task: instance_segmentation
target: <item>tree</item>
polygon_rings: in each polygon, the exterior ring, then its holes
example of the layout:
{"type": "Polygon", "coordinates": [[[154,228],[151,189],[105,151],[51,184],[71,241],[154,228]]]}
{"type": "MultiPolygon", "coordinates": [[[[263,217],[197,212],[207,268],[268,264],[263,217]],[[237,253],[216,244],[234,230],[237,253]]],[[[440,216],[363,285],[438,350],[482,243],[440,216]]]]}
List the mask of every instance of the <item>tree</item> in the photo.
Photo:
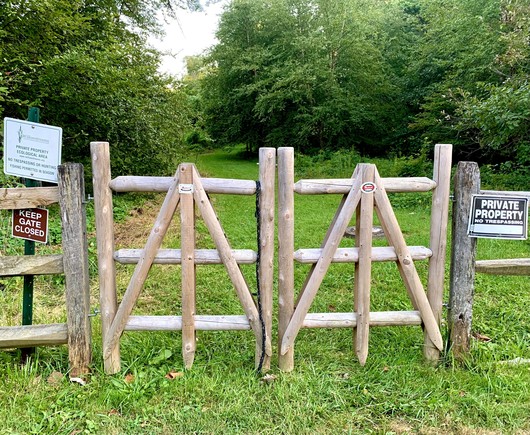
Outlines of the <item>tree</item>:
{"type": "Polygon", "coordinates": [[[206,118],[211,135],[222,143],[243,142],[252,147],[291,145],[306,152],[343,147],[357,147],[365,151],[377,152],[383,148],[382,139],[395,120],[392,108],[399,92],[392,82],[383,55],[382,39],[377,37],[382,32],[383,3],[374,5],[360,0],[263,0],[257,1],[235,0],[222,16],[217,37],[219,42],[210,55],[213,71],[205,78],[206,118]]]}
{"type": "Polygon", "coordinates": [[[73,0],[9,0],[0,3],[0,111],[5,116],[25,118],[28,104],[41,107],[41,121],[63,127],[63,159],[89,163],[89,140],[106,140],[110,142],[114,174],[127,173],[147,174],[173,171],[181,149],[181,139],[188,122],[188,103],[177,81],[158,72],[159,54],[147,47],[146,34],[159,31],[154,12],[163,8],[170,14],[177,7],[190,5],[196,6],[199,2],[182,0],[95,0],[89,1],[73,0]]]}

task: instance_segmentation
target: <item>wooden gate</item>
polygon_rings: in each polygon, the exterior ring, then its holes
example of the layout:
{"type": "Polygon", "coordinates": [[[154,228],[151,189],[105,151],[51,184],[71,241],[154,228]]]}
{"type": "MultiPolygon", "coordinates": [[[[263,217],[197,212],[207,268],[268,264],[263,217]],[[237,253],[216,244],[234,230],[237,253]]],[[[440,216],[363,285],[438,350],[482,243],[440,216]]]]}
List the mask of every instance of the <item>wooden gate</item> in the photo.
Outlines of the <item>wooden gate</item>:
{"type": "Polygon", "coordinates": [[[433,180],[422,178],[397,179],[380,177],[374,165],[361,164],[356,167],[351,179],[327,180],[304,180],[294,183],[294,154],[292,148],[279,148],[278,154],[279,212],[278,227],[279,249],[279,367],[285,371],[292,370],[294,365],[293,343],[302,327],[318,327],[331,328],[340,327],[355,328],[355,350],[361,364],[365,364],[368,352],[369,326],[414,325],[423,324],[425,332],[424,355],[430,359],[437,359],[442,348],[442,338],[439,328],[442,306],[451,162],[452,147],[448,145],[437,145],[435,149],[434,171],[433,180]],[[300,249],[294,253],[294,192],[301,194],[344,194],[341,203],[319,249],[300,249]],[[431,221],[430,248],[407,246],[399,225],[387,196],[387,192],[416,192],[433,190],[431,221]],[[329,267],[332,262],[355,262],[354,311],[350,313],[309,313],[309,309],[329,267]],[[395,261],[415,310],[410,312],[370,312],[371,261],[395,261]],[[295,303],[294,294],[294,260],[313,264],[295,303]],[[389,247],[372,247],[372,231],[374,207],[389,244],[389,247]],[[356,211],[356,248],[338,248],[347,226],[356,211]],[[426,295],[414,265],[414,260],[429,258],[429,277],[426,295]]]}
{"type": "Polygon", "coordinates": [[[10,276],[64,274],[66,285],[65,291],[67,323],[47,324],[6,327],[0,327],[0,348],[25,348],[37,346],[69,344],[70,378],[88,373],[91,360],[91,328],[89,315],[90,307],[90,290],[88,266],[88,252],[86,234],[86,216],[85,212],[83,168],[81,164],[67,163],[59,167],[59,187],[12,188],[0,189],[0,209],[25,209],[46,206],[55,203],[60,203],[62,227],[62,255],[0,256],[0,276],[10,276]]]}
{"type": "Polygon", "coordinates": [[[119,338],[125,330],[182,330],[182,354],[186,369],[193,365],[197,330],[241,330],[252,329],[256,339],[256,367],[266,369],[270,366],[271,344],[273,265],[274,243],[274,195],[276,150],[272,148],[261,148],[259,156],[259,183],[249,180],[202,178],[193,164],[181,164],[173,177],[119,177],[111,180],[109,144],[105,142],[92,142],[91,147],[93,170],[100,285],[104,364],[106,373],[114,373],[120,370],[119,338]],[[114,251],[112,203],[112,191],[120,192],[131,191],[168,192],[144,249],[114,251]],[[232,249],[226,237],[209,199],[208,193],[255,195],[259,184],[260,210],[259,220],[260,236],[258,252],[232,249]],[[130,316],[153,263],[166,264],[180,264],[182,277],[182,316],[130,316]],[[223,263],[244,311],[244,315],[205,316],[196,314],[195,291],[195,265],[223,263]],[[116,293],[115,261],[136,264],[131,280],[119,305],[116,293]],[[180,204],[181,249],[159,249],[173,216],[180,204]],[[214,250],[195,249],[195,205],[198,210],[216,246],[214,250]],[[255,301],[239,266],[240,263],[256,263],[259,254],[259,286],[258,301],[255,301]]]}

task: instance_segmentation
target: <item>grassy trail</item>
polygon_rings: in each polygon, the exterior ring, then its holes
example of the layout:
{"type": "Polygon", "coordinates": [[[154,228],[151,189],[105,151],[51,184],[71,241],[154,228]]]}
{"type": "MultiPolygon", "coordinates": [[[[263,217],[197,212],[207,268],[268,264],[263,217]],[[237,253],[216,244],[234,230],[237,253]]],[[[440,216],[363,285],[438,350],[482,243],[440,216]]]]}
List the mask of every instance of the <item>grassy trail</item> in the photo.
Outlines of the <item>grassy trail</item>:
{"type": "MultiPolygon", "coordinates": [[[[102,372],[99,318],[94,319],[94,371],[85,387],[50,377],[55,372],[67,374],[67,353],[64,347],[39,349],[35,360],[27,366],[19,366],[16,352],[0,351],[0,434],[22,433],[97,434],[147,433],[160,434],[303,434],[376,433],[471,434],[530,433],[530,365],[505,363],[516,358],[530,359],[530,317],[526,309],[530,304],[530,277],[496,277],[477,275],[474,330],[492,340],[474,340],[468,364],[457,366],[446,357],[436,368],[422,361],[422,330],[418,327],[371,328],[368,362],[363,368],[356,361],[351,330],[302,330],[296,342],[295,370],[288,374],[277,371],[274,357],[271,372],[275,379],[266,383],[254,371],[254,342],[252,332],[199,332],[194,368],[185,372],[180,352],[180,333],[126,333],[122,339],[122,372],[110,377],[102,372]]],[[[180,314],[180,267],[154,266],[134,313],[157,314],[180,314]]],[[[233,248],[255,248],[254,197],[212,195],[213,203],[233,248]]],[[[197,314],[240,314],[242,310],[221,266],[197,267],[197,314]]],[[[336,196],[296,197],[296,247],[318,247],[340,198],[336,196]]],[[[311,311],[351,312],[353,305],[353,265],[333,265],[317,296],[311,311]]],[[[394,264],[374,264],[372,284],[372,310],[405,310],[411,307],[394,264]]],[[[255,160],[244,160],[222,151],[197,157],[198,172],[213,177],[257,179],[258,169],[255,160]]],[[[419,202],[394,200],[397,215],[409,245],[428,244],[428,211],[420,197],[419,202]]],[[[480,240],[478,258],[529,256],[529,243],[480,240]]],[[[123,228],[149,223],[157,208],[143,204],[142,214],[131,213],[123,228]]],[[[127,242],[138,248],[144,243],[145,231],[129,231],[127,242]]],[[[213,246],[200,219],[197,223],[199,247],[213,246]]],[[[296,265],[296,285],[299,289],[309,268],[296,265]]],[[[132,268],[120,266],[119,286],[122,291],[132,268]]],[[[178,247],[178,232],[174,227],[165,244],[178,247]]],[[[255,283],[253,267],[242,268],[251,287],[255,283]]],[[[419,273],[425,280],[427,263],[418,262],[419,273]]],[[[17,298],[0,291],[0,303],[17,298]]],[[[93,283],[94,301],[97,301],[97,283],[93,283]]],[[[345,238],[342,246],[351,246],[353,241],[345,238]]],[[[151,204],[158,204],[161,198],[150,198],[151,204]]],[[[59,315],[50,322],[62,320],[59,315]]]]}

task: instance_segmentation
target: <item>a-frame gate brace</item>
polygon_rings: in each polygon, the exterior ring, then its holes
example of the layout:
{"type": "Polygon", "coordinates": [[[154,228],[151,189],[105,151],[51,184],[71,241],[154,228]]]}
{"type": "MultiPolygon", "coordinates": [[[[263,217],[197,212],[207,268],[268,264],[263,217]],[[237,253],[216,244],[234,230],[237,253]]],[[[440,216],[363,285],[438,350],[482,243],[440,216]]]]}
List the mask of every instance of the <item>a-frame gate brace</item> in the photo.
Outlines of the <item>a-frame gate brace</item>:
{"type": "Polygon", "coordinates": [[[420,280],[409,249],[406,243],[391,205],[382,181],[375,166],[370,164],[358,164],[352,176],[352,185],[348,194],[344,196],[322,244],[321,255],[310,271],[300,293],[293,313],[288,323],[280,343],[280,355],[284,355],[291,349],[313,301],[336,252],[345,231],[354,213],[357,212],[357,234],[356,245],[359,249],[359,257],[355,267],[355,304],[356,320],[355,347],[360,363],[364,365],[368,354],[368,345],[370,314],[370,294],[373,212],[374,206],[390,246],[394,248],[397,259],[397,265],[414,308],[419,312],[427,334],[433,344],[438,350],[442,350],[443,342],[437,321],[420,280]]]}

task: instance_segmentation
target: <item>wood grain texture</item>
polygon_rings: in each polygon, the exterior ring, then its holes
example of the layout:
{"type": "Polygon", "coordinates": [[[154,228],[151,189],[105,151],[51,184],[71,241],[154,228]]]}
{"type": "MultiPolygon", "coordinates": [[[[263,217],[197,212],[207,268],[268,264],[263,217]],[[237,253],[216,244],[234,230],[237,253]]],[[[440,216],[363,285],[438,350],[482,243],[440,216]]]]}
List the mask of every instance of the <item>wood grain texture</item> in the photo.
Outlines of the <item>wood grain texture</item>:
{"type": "MultiPolygon", "coordinates": [[[[447,245],[447,236],[449,209],[449,200],[451,179],[452,145],[442,144],[436,144],[434,154],[434,160],[433,179],[436,183],[436,187],[433,191],[431,211],[430,234],[430,241],[429,246],[433,253],[429,261],[427,296],[437,323],[441,324],[447,245]]],[[[426,359],[435,362],[439,360],[440,352],[432,343],[427,333],[424,333],[424,345],[423,352],[426,359]]]]}
{"type": "MultiPolygon", "coordinates": [[[[239,267],[232,254],[232,250],[213,208],[202,185],[201,178],[194,167],[193,179],[194,181],[194,196],[196,204],[214,242],[233,285],[237,295],[254,333],[256,340],[261,340],[261,327],[259,323],[259,316],[256,306],[244,277],[239,267]]],[[[271,353],[270,347],[266,352],[271,353]]]]}
{"type": "Polygon", "coordinates": [[[75,377],[89,373],[92,356],[92,338],[90,313],[90,283],[85,203],[84,174],[83,165],[75,163],[67,163],[58,167],[58,183],[60,195],[59,200],[61,209],[63,261],[66,287],[65,292],[68,332],[70,376],[75,377]]]}
{"type": "Polygon", "coordinates": [[[478,240],[467,236],[467,230],[473,194],[478,194],[480,190],[480,174],[478,165],[474,162],[459,162],[455,173],[454,188],[455,201],[453,207],[452,234],[452,242],[448,323],[450,346],[455,359],[465,359],[468,354],[470,347],[474,292],[476,245],[478,240]]]}
{"type": "MultiPolygon", "coordinates": [[[[321,255],[323,249],[317,248],[308,248],[304,249],[299,249],[294,252],[294,260],[303,264],[309,264],[316,263],[321,255]]],[[[358,246],[353,248],[338,248],[332,260],[333,263],[356,263],[359,259],[359,250],[358,246]]],[[[376,262],[395,261],[398,259],[394,247],[372,247],[372,261],[376,262]]],[[[421,246],[409,246],[410,253],[413,260],[424,260],[429,258],[432,254],[432,252],[429,248],[421,246]]]]}
{"type": "Polygon", "coordinates": [[[49,346],[64,344],[68,343],[67,326],[64,322],[60,324],[33,325],[6,327],[0,327],[0,348],[24,348],[36,346],[49,346]]]}
{"type": "Polygon", "coordinates": [[[59,192],[58,187],[37,187],[33,188],[0,188],[0,209],[21,209],[43,207],[59,202],[59,192]]]}
{"type": "Polygon", "coordinates": [[[266,336],[265,337],[265,343],[260,343],[256,345],[256,368],[257,368],[264,352],[263,362],[261,367],[262,371],[266,371],[270,369],[272,352],[268,354],[264,350],[268,348],[271,350],[272,324],[274,270],[275,240],[275,204],[276,162],[276,148],[263,148],[259,149],[259,178],[261,190],[260,195],[259,219],[260,231],[260,239],[258,242],[260,246],[259,279],[261,307],[266,336]]]}
{"type": "MultiPolygon", "coordinates": [[[[355,181],[352,179],[303,179],[295,183],[294,188],[295,192],[299,194],[309,195],[320,194],[347,194],[355,181]]],[[[434,181],[426,177],[411,177],[409,178],[382,178],[384,187],[387,192],[425,192],[433,190],[437,185],[434,181]]]]}
{"type": "MultiPolygon", "coordinates": [[[[361,365],[364,366],[367,359],[368,351],[370,309],[371,276],[372,256],[372,235],[374,204],[374,192],[362,192],[360,203],[357,208],[358,212],[356,222],[357,234],[356,243],[359,250],[359,260],[356,264],[355,271],[355,287],[356,291],[354,303],[357,316],[357,323],[355,333],[355,351],[361,365]]],[[[375,165],[367,165],[363,167],[362,183],[374,182],[375,165]]]]}
{"type": "MultiPolygon", "coordinates": [[[[195,265],[207,265],[222,264],[218,251],[215,249],[194,249],[195,265]]],[[[159,249],[156,254],[153,263],[156,264],[181,264],[182,254],[181,249],[159,249]]],[[[115,261],[121,264],[136,264],[143,254],[144,249],[120,249],[114,253],[114,257],[115,261]]],[[[238,264],[254,264],[257,260],[257,253],[249,249],[232,249],[231,253],[238,264]]]]}
{"type": "MultiPolygon", "coordinates": [[[[110,182],[110,187],[117,192],[167,192],[172,182],[172,177],[125,176],[121,176],[114,179],[110,182]]],[[[201,178],[201,182],[204,188],[207,193],[220,194],[254,195],[256,191],[256,185],[254,181],[250,180],[229,179],[215,178],[201,178]]]]}
{"type": "MultiPolygon", "coordinates": [[[[183,190],[180,196],[181,242],[182,257],[181,264],[182,314],[182,354],[184,363],[186,370],[192,367],[195,356],[196,346],[196,335],[195,331],[194,318],[196,307],[196,276],[194,252],[195,250],[195,207],[192,189],[188,190],[183,190]]],[[[184,163],[179,166],[179,184],[192,186],[193,182],[193,172],[191,164],[184,163]]]]}
{"type": "MultiPolygon", "coordinates": [[[[278,149],[278,343],[279,349],[289,322],[294,310],[294,260],[293,256],[294,246],[294,147],[283,147],[278,149]]],[[[285,353],[278,352],[278,362],[280,370],[287,372],[293,371],[294,365],[294,345],[285,353]]]]}
{"type": "Polygon", "coordinates": [[[507,275],[530,276],[530,258],[520,258],[518,259],[507,259],[485,260],[480,260],[475,262],[475,272],[496,275],[507,275]]]}
{"type": "Polygon", "coordinates": [[[0,256],[0,276],[12,276],[35,275],[60,274],[64,272],[62,255],[41,255],[37,256],[0,256]]]}
{"type": "MultiPolygon", "coordinates": [[[[116,281],[116,272],[113,254],[115,249],[112,192],[109,186],[111,178],[109,142],[93,142],[90,144],[92,164],[94,199],[95,220],[97,236],[98,267],[102,334],[103,344],[107,339],[109,330],[117,310],[116,281]]],[[[104,369],[107,374],[117,373],[121,369],[119,343],[116,343],[107,357],[104,357],[104,369]]]]}
{"type": "Polygon", "coordinates": [[[398,257],[397,266],[410,298],[415,309],[420,311],[424,324],[426,330],[433,344],[438,350],[442,350],[443,346],[443,341],[438,324],[433,313],[411,256],[400,227],[378,173],[376,170],[375,177],[375,181],[377,188],[374,194],[377,214],[388,241],[394,248],[398,257]]]}

